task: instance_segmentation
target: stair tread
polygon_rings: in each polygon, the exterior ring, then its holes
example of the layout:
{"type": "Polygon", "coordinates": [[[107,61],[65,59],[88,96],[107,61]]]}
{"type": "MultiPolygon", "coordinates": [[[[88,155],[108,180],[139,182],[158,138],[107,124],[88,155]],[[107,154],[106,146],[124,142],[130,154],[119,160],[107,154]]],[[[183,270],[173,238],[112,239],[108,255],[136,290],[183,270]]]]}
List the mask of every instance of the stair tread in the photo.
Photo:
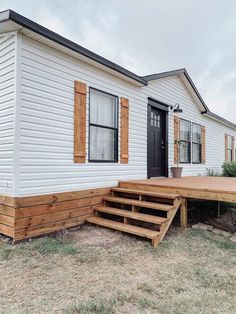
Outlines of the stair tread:
{"type": "Polygon", "coordinates": [[[156,209],[158,210],[169,211],[174,208],[174,207],[175,206],[171,205],[156,203],[152,202],[142,201],[131,199],[124,198],[120,197],[109,196],[102,198],[106,201],[125,204],[138,206],[146,208],[156,209]]]}
{"type": "Polygon", "coordinates": [[[122,223],[115,221],[110,220],[99,217],[93,216],[95,217],[90,217],[86,219],[86,221],[92,223],[106,227],[117,230],[133,234],[151,239],[152,239],[160,235],[160,232],[148,229],[141,227],[136,226],[122,223]]]}
{"type": "Polygon", "coordinates": [[[180,197],[180,195],[175,193],[171,193],[157,192],[147,191],[135,189],[125,188],[120,187],[116,187],[111,189],[113,191],[127,193],[132,194],[136,194],[149,196],[153,196],[161,198],[171,199],[175,199],[180,197]]]}
{"type": "Polygon", "coordinates": [[[168,221],[168,218],[161,217],[148,214],[146,214],[135,212],[130,211],[116,208],[107,206],[97,206],[96,208],[95,206],[95,211],[103,212],[120,216],[137,220],[142,221],[153,223],[160,225],[168,221]]]}

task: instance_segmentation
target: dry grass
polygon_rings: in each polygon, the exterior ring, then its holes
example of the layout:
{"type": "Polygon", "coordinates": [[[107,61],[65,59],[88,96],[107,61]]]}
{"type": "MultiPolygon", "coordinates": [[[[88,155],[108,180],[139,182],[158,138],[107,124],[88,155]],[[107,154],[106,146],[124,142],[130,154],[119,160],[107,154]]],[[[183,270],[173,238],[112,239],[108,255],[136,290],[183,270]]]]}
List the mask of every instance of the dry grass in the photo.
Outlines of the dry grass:
{"type": "Polygon", "coordinates": [[[207,232],[191,230],[182,233],[173,228],[165,240],[156,250],[152,248],[148,243],[104,229],[85,226],[80,230],[68,233],[61,241],[50,238],[35,240],[30,243],[21,244],[13,247],[5,244],[0,245],[0,276],[1,280],[0,297],[0,313],[125,313],[158,313],[162,314],[183,313],[232,313],[236,313],[236,245],[221,237],[207,232]]]}

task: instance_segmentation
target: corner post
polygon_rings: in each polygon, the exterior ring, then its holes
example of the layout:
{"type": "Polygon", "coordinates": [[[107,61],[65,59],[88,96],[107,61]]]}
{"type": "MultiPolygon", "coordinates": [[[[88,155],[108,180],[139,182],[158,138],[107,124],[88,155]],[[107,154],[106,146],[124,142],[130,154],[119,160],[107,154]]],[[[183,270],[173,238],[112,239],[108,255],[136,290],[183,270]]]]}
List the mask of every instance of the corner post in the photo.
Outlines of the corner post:
{"type": "Polygon", "coordinates": [[[180,206],[180,227],[183,229],[187,228],[187,200],[188,199],[184,198],[183,197],[182,202],[180,206]]]}

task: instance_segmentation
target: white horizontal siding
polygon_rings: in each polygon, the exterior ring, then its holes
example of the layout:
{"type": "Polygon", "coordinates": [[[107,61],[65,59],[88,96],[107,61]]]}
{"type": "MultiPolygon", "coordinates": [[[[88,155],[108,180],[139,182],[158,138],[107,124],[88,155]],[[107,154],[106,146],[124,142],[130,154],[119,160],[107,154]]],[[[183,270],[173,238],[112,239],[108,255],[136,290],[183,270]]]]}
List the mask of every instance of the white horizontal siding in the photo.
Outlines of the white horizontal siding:
{"type": "MultiPolygon", "coordinates": [[[[164,78],[156,81],[150,81],[147,87],[136,87],[123,80],[65,54],[27,37],[23,35],[21,44],[20,85],[18,92],[20,93],[20,134],[19,185],[18,195],[21,196],[95,188],[116,185],[119,180],[144,179],[147,174],[147,96],[171,105],[179,103],[183,111],[180,117],[206,126],[206,165],[190,164],[184,164],[184,175],[204,175],[207,167],[220,171],[224,158],[224,137],[225,133],[236,136],[236,132],[220,123],[203,116],[181,79],[177,77],[164,78]],[[73,160],[74,122],[74,79],[84,82],[89,86],[113,94],[119,97],[127,97],[130,102],[129,129],[129,164],[111,163],[95,163],[75,164],[73,160]]],[[[169,167],[173,166],[174,153],[173,148],[173,114],[169,112],[169,167]]],[[[12,142],[8,142],[9,130],[2,129],[3,134],[7,138],[1,140],[0,151],[5,157],[12,148],[12,142]]],[[[4,124],[12,128],[12,121],[8,118],[13,115],[10,107],[6,105],[5,112],[0,119],[0,131],[4,124]]],[[[9,102],[9,86],[4,81],[3,89],[8,92],[3,95],[4,103],[9,102]]],[[[88,151],[88,109],[87,112],[87,130],[86,134],[88,151]]],[[[89,105],[89,95],[86,103],[89,105]]],[[[7,78],[11,79],[9,72],[7,78]]]]}
{"type": "MultiPolygon", "coordinates": [[[[165,103],[169,105],[175,105],[177,102],[183,110],[183,113],[178,114],[179,117],[202,125],[206,127],[206,164],[181,164],[183,167],[183,175],[187,176],[192,175],[206,175],[206,168],[210,168],[220,172],[223,171],[221,167],[225,159],[225,133],[236,137],[236,131],[228,127],[201,114],[196,104],[181,79],[177,77],[170,77],[152,81],[150,81],[147,87],[143,88],[143,92],[148,96],[165,103]]],[[[173,113],[169,112],[169,167],[174,166],[174,134],[173,113]]]]}
{"type": "Polygon", "coordinates": [[[13,169],[14,147],[14,123],[15,101],[15,78],[16,56],[16,36],[13,34],[7,34],[3,35],[3,33],[0,37],[0,194],[13,195],[13,186],[14,182],[13,177],[13,169]]]}
{"type": "MultiPolygon", "coordinates": [[[[20,196],[93,188],[116,185],[118,180],[122,180],[146,178],[146,138],[147,134],[146,125],[146,100],[140,89],[118,78],[66,55],[26,37],[23,37],[21,55],[21,108],[20,185],[19,192],[20,196]],[[75,164],[73,160],[74,122],[74,80],[85,82],[89,87],[93,87],[120,97],[129,97],[130,105],[129,164],[111,163],[95,163],[75,164]]],[[[87,130],[87,149],[88,147],[88,128],[87,130]]],[[[88,125],[88,111],[87,113],[87,127],[88,125]]],[[[87,105],[89,98],[87,96],[87,105]]]]}

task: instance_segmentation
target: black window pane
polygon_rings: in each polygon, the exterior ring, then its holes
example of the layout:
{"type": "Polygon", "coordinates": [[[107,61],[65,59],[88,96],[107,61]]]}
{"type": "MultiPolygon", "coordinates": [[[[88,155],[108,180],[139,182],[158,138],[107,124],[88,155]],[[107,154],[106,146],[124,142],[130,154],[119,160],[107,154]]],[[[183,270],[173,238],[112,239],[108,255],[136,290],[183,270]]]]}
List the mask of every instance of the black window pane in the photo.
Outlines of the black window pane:
{"type": "Polygon", "coordinates": [[[232,155],[232,149],[228,149],[228,161],[233,161],[233,155],[232,157],[233,153],[232,155]]]}
{"type": "Polygon", "coordinates": [[[191,125],[189,121],[181,120],[180,121],[180,140],[186,141],[190,141],[190,135],[191,125]]]}
{"type": "Polygon", "coordinates": [[[116,128],[117,126],[117,97],[113,96],[91,89],[90,92],[90,123],[104,126],[116,128]]]}
{"type": "Polygon", "coordinates": [[[185,163],[189,163],[190,161],[190,143],[188,142],[181,142],[179,151],[180,161],[180,162],[185,163]]]}
{"type": "Polygon", "coordinates": [[[196,124],[193,124],[193,142],[197,143],[201,143],[201,126],[196,124]]]}
{"type": "Polygon", "coordinates": [[[232,136],[227,136],[228,148],[228,149],[232,149],[232,145],[233,147],[232,143],[233,141],[232,140],[232,136]]]}
{"type": "Polygon", "coordinates": [[[201,161],[201,145],[199,144],[193,143],[193,145],[192,150],[193,148],[192,154],[193,162],[196,163],[200,163],[201,161]]]}
{"type": "Polygon", "coordinates": [[[100,127],[90,126],[90,160],[95,160],[114,161],[115,159],[115,147],[116,131],[111,129],[103,128],[100,127]]]}

